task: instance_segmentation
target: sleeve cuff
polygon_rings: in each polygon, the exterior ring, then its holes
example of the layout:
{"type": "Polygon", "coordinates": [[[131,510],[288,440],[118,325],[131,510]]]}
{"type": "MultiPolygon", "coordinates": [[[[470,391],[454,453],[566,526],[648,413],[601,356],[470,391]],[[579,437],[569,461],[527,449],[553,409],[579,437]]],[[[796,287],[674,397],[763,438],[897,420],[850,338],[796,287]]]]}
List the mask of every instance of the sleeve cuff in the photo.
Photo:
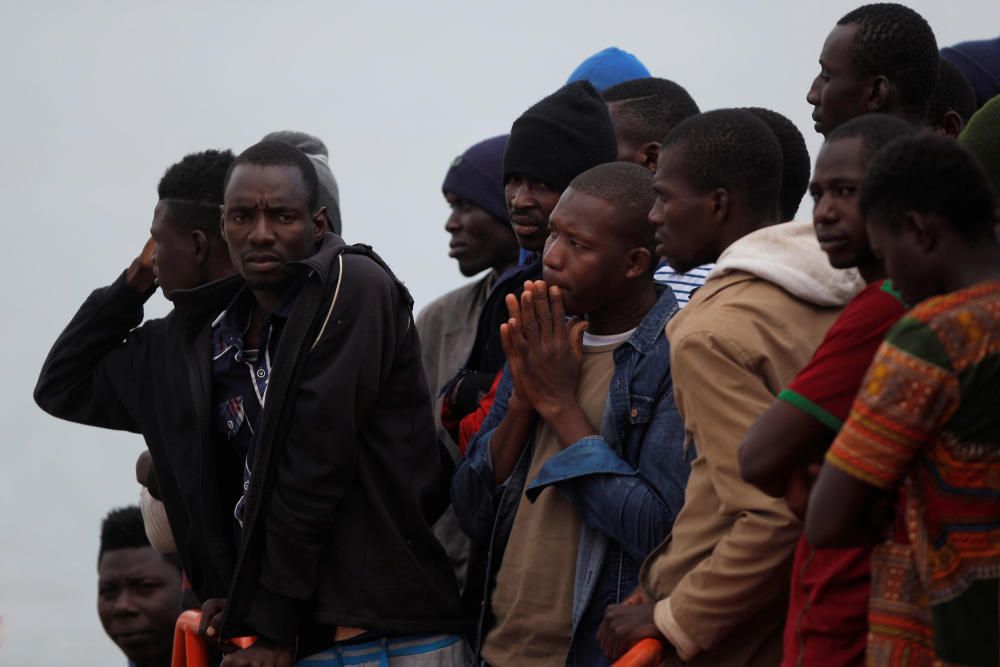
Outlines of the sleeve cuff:
{"type": "Polygon", "coordinates": [[[258,634],[277,641],[290,643],[295,641],[298,632],[301,601],[286,597],[267,590],[263,586],[259,586],[246,618],[246,623],[258,634]]]}
{"type": "Polygon", "coordinates": [[[654,608],[654,622],[659,630],[675,648],[680,659],[684,662],[688,662],[703,651],[686,633],[677,622],[673,614],[670,598],[666,598],[657,603],[654,608]]]}
{"type": "Polygon", "coordinates": [[[620,458],[599,435],[585,437],[551,457],[541,468],[537,476],[527,487],[526,494],[529,500],[533,501],[547,487],[562,482],[593,475],[613,475],[633,477],[637,475],[637,471],[620,458]]]}

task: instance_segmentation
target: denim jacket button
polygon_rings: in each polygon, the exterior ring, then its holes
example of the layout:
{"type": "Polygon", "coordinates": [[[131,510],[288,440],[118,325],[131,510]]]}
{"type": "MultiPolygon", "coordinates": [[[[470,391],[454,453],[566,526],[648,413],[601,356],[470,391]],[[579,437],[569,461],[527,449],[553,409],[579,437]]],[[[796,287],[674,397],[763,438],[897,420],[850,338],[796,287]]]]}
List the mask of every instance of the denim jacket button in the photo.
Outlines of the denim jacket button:
{"type": "Polygon", "coordinates": [[[632,408],[631,412],[630,414],[632,418],[636,418],[638,415],[638,411],[636,408],[632,408]]]}

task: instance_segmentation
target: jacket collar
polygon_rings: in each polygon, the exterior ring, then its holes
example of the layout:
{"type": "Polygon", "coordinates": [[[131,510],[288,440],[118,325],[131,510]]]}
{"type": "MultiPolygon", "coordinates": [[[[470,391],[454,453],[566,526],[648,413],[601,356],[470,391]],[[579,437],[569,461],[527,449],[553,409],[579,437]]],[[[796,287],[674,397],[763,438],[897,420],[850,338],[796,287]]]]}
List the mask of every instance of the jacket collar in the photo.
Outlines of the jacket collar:
{"type": "Polygon", "coordinates": [[[626,342],[640,353],[645,354],[654,344],[658,338],[664,331],[666,323],[678,310],[678,304],[672,291],[667,285],[657,284],[654,288],[660,293],[658,300],[642,320],[635,332],[626,342]]]}
{"type": "MultiPolygon", "coordinates": [[[[233,301],[239,291],[246,285],[241,275],[235,274],[192,289],[177,290],[172,294],[174,307],[178,314],[186,319],[193,320],[216,316],[233,301]]],[[[325,280],[330,271],[332,259],[346,245],[341,237],[328,232],[324,236],[316,253],[305,259],[292,263],[306,267],[308,271],[313,272],[325,280]]]]}

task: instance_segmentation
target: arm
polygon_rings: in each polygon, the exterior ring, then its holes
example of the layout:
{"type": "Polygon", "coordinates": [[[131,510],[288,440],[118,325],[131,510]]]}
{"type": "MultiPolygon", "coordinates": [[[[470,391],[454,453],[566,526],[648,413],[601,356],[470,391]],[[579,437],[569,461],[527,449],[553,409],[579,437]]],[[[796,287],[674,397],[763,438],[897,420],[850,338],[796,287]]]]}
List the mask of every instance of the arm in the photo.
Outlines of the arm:
{"type": "Polygon", "coordinates": [[[832,547],[877,542],[879,525],[875,522],[858,520],[861,516],[871,518],[871,511],[880,490],[829,465],[824,465],[812,492],[806,518],[806,532],[809,543],[816,547],[832,547]]]}
{"type": "Polygon", "coordinates": [[[135,329],[143,320],[143,305],[155,290],[151,259],[152,247],[151,240],[125,273],[111,285],[94,291],[84,303],[53,345],[42,367],[34,392],[35,401],[43,410],[56,417],[90,425],[120,430],[138,431],[135,382],[136,370],[133,366],[133,354],[143,346],[144,328],[135,329]]]}
{"type": "Polygon", "coordinates": [[[954,413],[960,402],[959,379],[948,362],[949,356],[943,345],[919,322],[904,319],[880,348],[871,364],[852,407],[850,416],[831,447],[810,500],[806,525],[808,540],[818,546],[833,546],[871,538],[884,514],[877,511],[879,501],[896,488],[913,466],[920,451],[954,413]]]}
{"type": "Polygon", "coordinates": [[[835,431],[812,416],[789,403],[780,399],[773,402],[767,410],[751,427],[739,448],[739,464],[743,480],[755,486],[767,495],[784,498],[789,480],[796,471],[819,459],[834,437],[835,431]]]}
{"type": "Polygon", "coordinates": [[[622,545],[633,559],[640,563],[669,534],[684,499],[684,490],[690,469],[689,458],[693,452],[685,451],[683,426],[668,382],[655,405],[640,448],[638,467],[634,467],[620,457],[601,436],[584,437],[550,459],[527,488],[527,496],[532,500],[547,486],[553,485],[567,498],[588,525],[600,531],[622,545]]]}
{"type": "Polygon", "coordinates": [[[673,344],[673,375],[679,403],[699,455],[695,465],[703,466],[698,479],[689,485],[685,502],[696,506],[702,503],[718,504],[718,513],[727,519],[730,526],[708,556],[686,573],[673,589],[669,597],[657,603],[656,613],[657,625],[682,652],[682,657],[692,658],[686,639],[704,651],[723,641],[733,628],[750,621],[780,596],[787,586],[788,567],[802,527],[783,500],[769,496],[743,481],[738,470],[738,448],[743,435],[775,398],[756,371],[755,359],[731,339],[714,331],[693,331],[673,344]]]}

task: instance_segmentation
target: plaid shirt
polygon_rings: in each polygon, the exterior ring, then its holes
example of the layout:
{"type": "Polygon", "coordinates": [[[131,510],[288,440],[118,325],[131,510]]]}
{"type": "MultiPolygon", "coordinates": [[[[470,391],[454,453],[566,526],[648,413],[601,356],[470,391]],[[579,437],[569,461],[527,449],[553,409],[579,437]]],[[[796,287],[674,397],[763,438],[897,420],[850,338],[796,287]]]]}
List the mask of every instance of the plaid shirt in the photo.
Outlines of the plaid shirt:
{"type": "Polygon", "coordinates": [[[243,481],[242,494],[234,509],[234,517],[241,526],[244,507],[250,486],[256,434],[265,402],[272,368],[272,360],[283,328],[299,290],[297,284],[288,290],[277,307],[261,324],[258,349],[246,349],[244,339],[251,325],[256,302],[250,290],[245,287],[212,324],[212,390],[217,443],[221,447],[233,447],[243,463],[243,481]]]}

